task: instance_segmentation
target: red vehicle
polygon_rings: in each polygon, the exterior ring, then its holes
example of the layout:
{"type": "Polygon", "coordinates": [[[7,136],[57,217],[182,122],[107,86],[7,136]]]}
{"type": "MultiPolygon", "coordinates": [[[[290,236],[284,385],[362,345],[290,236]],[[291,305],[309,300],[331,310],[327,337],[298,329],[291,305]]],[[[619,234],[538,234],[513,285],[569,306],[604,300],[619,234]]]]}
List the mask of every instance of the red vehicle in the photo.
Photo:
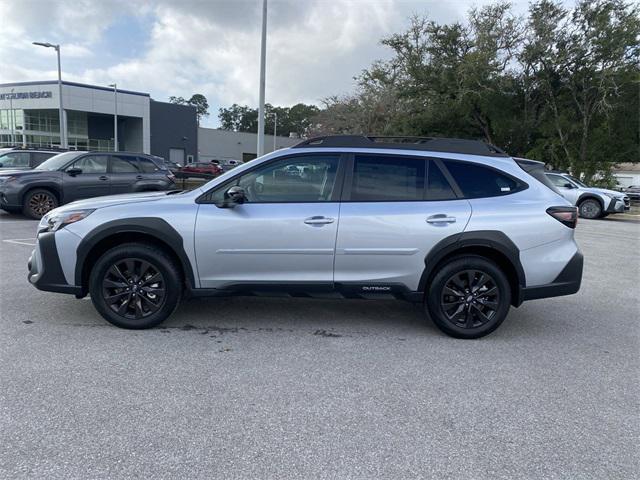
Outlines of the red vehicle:
{"type": "Polygon", "coordinates": [[[193,163],[185,166],[180,169],[180,172],[185,173],[207,174],[210,175],[219,175],[223,171],[221,167],[215,164],[211,163],[193,163]]]}

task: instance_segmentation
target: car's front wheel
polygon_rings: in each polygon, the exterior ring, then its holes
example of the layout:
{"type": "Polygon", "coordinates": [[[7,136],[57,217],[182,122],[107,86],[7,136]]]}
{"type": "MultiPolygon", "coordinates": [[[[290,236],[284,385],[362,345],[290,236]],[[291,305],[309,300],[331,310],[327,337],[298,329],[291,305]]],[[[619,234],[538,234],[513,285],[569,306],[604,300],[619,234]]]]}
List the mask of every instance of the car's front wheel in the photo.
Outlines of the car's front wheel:
{"type": "Polygon", "coordinates": [[[106,320],[119,327],[133,329],[142,329],[154,327],[171,315],[178,305],[182,294],[181,272],[175,263],[163,250],[153,246],[144,244],[131,243],[117,246],[109,250],[100,257],[92,268],[89,283],[90,296],[95,307],[106,320]]]}
{"type": "Polygon", "coordinates": [[[430,316],[438,328],[448,335],[458,338],[471,339],[482,337],[494,331],[504,320],[509,310],[511,301],[511,290],[505,273],[493,262],[481,256],[460,256],[452,259],[440,267],[430,283],[425,302],[430,316]]]}
{"type": "Polygon", "coordinates": [[[579,206],[579,211],[580,217],[588,219],[596,219],[602,217],[602,208],[599,202],[594,199],[590,198],[581,202],[579,206]]]}
{"type": "Polygon", "coordinates": [[[49,190],[43,189],[36,189],[28,192],[24,198],[23,213],[27,216],[34,219],[39,219],[51,210],[58,206],[58,201],[54,193],[49,190]]]}

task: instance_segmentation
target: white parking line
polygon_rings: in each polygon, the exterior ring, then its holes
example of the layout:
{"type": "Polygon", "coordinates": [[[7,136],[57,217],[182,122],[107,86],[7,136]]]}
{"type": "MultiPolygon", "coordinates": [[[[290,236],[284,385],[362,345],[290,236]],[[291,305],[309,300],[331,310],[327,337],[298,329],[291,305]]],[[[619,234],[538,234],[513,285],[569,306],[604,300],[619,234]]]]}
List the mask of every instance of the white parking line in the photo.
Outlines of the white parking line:
{"type": "Polygon", "coordinates": [[[29,238],[25,239],[6,239],[2,241],[8,243],[24,245],[31,246],[35,246],[36,244],[36,240],[32,238],[29,238]]]}

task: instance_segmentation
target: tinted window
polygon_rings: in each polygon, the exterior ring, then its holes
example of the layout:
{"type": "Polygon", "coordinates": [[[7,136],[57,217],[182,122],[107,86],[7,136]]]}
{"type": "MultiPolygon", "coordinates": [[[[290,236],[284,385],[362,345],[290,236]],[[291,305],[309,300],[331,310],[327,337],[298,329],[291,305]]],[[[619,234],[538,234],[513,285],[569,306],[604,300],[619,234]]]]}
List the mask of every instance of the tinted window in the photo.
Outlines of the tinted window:
{"type": "Polygon", "coordinates": [[[221,203],[224,198],[224,193],[233,183],[244,187],[247,203],[294,203],[328,201],[332,199],[340,156],[334,155],[319,155],[295,157],[269,163],[250,172],[227,184],[213,193],[211,200],[215,203],[221,203]]]}
{"type": "Polygon", "coordinates": [[[546,176],[550,179],[554,186],[559,187],[566,187],[567,184],[571,184],[571,182],[567,179],[559,175],[548,175],[546,176]]]}
{"type": "Polygon", "coordinates": [[[138,163],[141,171],[145,173],[152,173],[158,171],[159,169],[156,165],[151,159],[144,157],[138,157],[138,163]]]}
{"type": "Polygon", "coordinates": [[[355,201],[406,201],[423,200],[425,160],[419,157],[414,158],[356,155],[355,160],[350,200],[355,201]]]}
{"type": "Polygon", "coordinates": [[[81,169],[83,174],[103,174],[107,172],[108,157],[103,155],[88,155],[78,160],[68,167],[67,166],[67,170],[71,168],[77,168],[81,169]]]}
{"type": "Polygon", "coordinates": [[[111,173],[138,173],[136,157],[121,156],[111,156],[111,173]]]}
{"type": "Polygon", "coordinates": [[[32,153],[32,155],[34,163],[34,165],[38,165],[42,163],[53,156],[57,154],[54,153],[36,152],[32,153]]]}
{"type": "Polygon", "coordinates": [[[449,200],[457,198],[451,186],[438,166],[434,161],[429,161],[427,197],[430,200],[449,200]]]}
{"type": "Polygon", "coordinates": [[[513,179],[494,170],[471,162],[460,162],[443,160],[443,162],[460,188],[465,198],[474,198],[500,196],[509,194],[519,190],[521,186],[513,179]]]}
{"type": "Polygon", "coordinates": [[[29,158],[30,154],[27,152],[12,152],[4,155],[0,157],[0,162],[2,165],[2,167],[29,167],[29,158]]]}

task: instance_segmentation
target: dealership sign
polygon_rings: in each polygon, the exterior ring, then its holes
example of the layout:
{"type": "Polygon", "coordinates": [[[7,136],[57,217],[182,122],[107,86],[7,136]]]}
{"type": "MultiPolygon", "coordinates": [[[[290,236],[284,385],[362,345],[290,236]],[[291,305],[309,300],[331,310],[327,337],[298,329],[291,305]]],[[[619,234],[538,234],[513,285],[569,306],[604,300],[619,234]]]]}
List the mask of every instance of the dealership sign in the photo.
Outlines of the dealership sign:
{"type": "Polygon", "coordinates": [[[52,98],[52,91],[34,91],[30,92],[26,92],[4,93],[0,94],[0,100],[8,100],[29,99],[33,99],[52,98]]]}

